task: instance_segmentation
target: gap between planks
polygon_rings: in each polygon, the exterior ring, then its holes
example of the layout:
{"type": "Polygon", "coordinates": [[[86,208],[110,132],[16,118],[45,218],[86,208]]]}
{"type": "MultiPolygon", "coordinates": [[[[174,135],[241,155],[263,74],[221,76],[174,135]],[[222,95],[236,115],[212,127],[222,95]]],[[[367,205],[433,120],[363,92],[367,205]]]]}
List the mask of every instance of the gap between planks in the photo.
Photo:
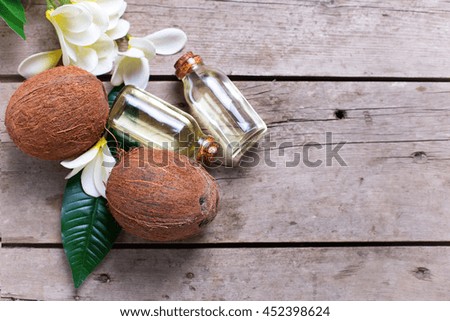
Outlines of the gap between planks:
{"type": "MultiPolygon", "coordinates": [[[[388,242],[378,241],[356,242],[348,242],[246,242],[234,243],[230,242],[218,243],[128,243],[118,243],[114,244],[113,249],[198,249],[214,249],[245,248],[275,249],[292,248],[360,248],[375,247],[379,248],[390,247],[403,247],[407,248],[418,247],[450,247],[450,241],[392,241],[388,242]]],[[[2,244],[0,239],[0,248],[15,248],[58,249],[64,248],[61,243],[6,243],[2,244]]]]}
{"type": "MultiPolygon", "coordinates": [[[[272,75],[255,76],[251,75],[227,75],[233,81],[243,81],[266,82],[276,81],[279,82],[384,82],[431,83],[450,83],[450,77],[369,77],[356,77],[334,76],[294,76],[272,75]]],[[[25,79],[21,76],[17,74],[0,74],[0,83],[10,83],[23,82],[25,79]]],[[[148,82],[169,81],[179,81],[175,75],[154,75],[152,74],[148,82]]],[[[111,78],[111,75],[100,75],[96,77],[103,82],[110,82],[111,78]]]]}

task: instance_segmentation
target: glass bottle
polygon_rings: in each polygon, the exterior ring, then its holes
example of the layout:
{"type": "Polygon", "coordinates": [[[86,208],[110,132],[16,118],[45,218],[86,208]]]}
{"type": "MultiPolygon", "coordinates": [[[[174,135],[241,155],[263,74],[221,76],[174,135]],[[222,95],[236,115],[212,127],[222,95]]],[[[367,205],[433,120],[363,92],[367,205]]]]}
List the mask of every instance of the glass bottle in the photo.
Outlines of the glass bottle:
{"type": "Polygon", "coordinates": [[[151,94],[128,84],[119,93],[111,109],[108,121],[108,125],[118,133],[127,135],[134,140],[146,146],[173,150],[192,158],[209,163],[213,160],[219,149],[219,144],[210,136],[204,134],[196,121],[193,117],[174,106],[151,94]]]}
{"type": "Polygon", "coordinates": [[[183,82],[185,98],[190,107],[190,112],[198,122],[202,128],[207,129],[211,135],[215,137],[221,146],[221,152],[219,156],[223,158],[225,165],[233,165],[238,163],[242,155],[251,147],[253,143],[259,140],[267,130],[267,126],[238,89],[224,73],[208,66],[204,65],[201,57],[188,51],[175,63],[176,75],[183,82]]]}

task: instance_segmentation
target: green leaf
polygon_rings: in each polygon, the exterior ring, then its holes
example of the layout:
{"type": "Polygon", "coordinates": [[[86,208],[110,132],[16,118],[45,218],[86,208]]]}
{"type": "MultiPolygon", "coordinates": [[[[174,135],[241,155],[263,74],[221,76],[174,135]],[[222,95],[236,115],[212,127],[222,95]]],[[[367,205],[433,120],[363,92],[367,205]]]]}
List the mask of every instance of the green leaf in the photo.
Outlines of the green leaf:
{"type": "Polygon", "coordinates": [[[18,19],[24,23],[26,22],[26,19],[24,9],[22,4],[20,0],[0,0],[0,12],[3,13],[5,9],[6,10],[13,14],[18,19]]]}
{"type": "Polygon", "coordinates": [[[25,40],[24,25],[26,22],[25,12],[22,4],[20,0],[0,0],[0,17],[3,18],[10,28],[16,32],[20,36],[25,40]]]}
{"type": "Polygon", "coordinates": [[[62,243],[72,271],[75,288],[78,288],[89,275],[104,258],[110,250],[118,235],[121,229],[107,209],[107,203],[105,199],[101,197],[97,198],[92,197],[83,192],[81,181],[81,173],[80,173],[68,180],[63,198],[61,223],[62,243]]]}
{"type": "Polygon", "coordinates": [[[112,108],[114,102],[120,92],[124,87],[123,83],[122,85],[116,86],[112,88],[108,95],[108,100],[110,108],[112,108]]]}

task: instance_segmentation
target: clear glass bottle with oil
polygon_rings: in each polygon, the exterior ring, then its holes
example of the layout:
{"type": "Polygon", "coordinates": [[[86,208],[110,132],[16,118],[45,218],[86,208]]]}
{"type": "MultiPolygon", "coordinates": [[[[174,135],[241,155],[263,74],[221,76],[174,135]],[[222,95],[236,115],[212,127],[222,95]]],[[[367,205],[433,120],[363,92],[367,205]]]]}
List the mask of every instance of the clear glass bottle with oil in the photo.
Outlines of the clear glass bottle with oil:
{"type": "Polygon", "coordinates": [[[145,146],[173,150],[192,158],[208,163],[212,162],[220,147],[213,137],[204,134],[197,122],[192,116],[184,112],[178,108],[151,94],[132,86],[125,86],[119,93],[113,104],[108,121],[109,127],[123,135],[127,135],[132,139],[145,146]]]}
{"type": "Polygon", "coordinates": [[[260,139],[267,130],[267,126],[239,90],[224,73],[217,69],[204,65],[201,57],[189,52],[179,58],[175,65],[176,75],[183,82],[185,98],[190,107],[190,112],[198,122],[202,128],[207,129],[211,135],[215,137],[221,146],[221,153],[217,156],[222,158],[225,165],[233,165],[238,164],[242,156],[254,143],[260,139]]]}

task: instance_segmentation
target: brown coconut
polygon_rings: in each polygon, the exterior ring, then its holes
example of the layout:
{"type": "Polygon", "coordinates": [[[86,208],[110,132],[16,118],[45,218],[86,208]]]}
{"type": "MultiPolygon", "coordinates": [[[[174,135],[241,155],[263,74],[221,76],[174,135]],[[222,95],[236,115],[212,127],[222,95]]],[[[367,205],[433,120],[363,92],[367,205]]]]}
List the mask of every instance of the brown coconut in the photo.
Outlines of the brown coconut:
{"type": "Polygon", "coordinates": [[[197,234],[216,216],[219,197],[218,187],[214,179],[200,165],[193,163],[186,157],[166,150],[150,149],[141,147],[132,150],[124,155],[121,160],[113,169],[107,184],[106,194],[110,211],[119,224],[128,232],[139,237],[153,241],[172,241],[184,239],[197,234]]]}
{"type": "Polygon", "coordinates": [[[80,155],[96,143],[102,136],[108,115],[109,107],[106,93],[102,83],[95,76],[84,70],[73,66],[62,66],[45,71],[25,81],[13,94],[7,107],[5,121],[8,132],[15,144],[26,153],[39,158],[49,160],[61,160],[71,158],[80,155]]]}

